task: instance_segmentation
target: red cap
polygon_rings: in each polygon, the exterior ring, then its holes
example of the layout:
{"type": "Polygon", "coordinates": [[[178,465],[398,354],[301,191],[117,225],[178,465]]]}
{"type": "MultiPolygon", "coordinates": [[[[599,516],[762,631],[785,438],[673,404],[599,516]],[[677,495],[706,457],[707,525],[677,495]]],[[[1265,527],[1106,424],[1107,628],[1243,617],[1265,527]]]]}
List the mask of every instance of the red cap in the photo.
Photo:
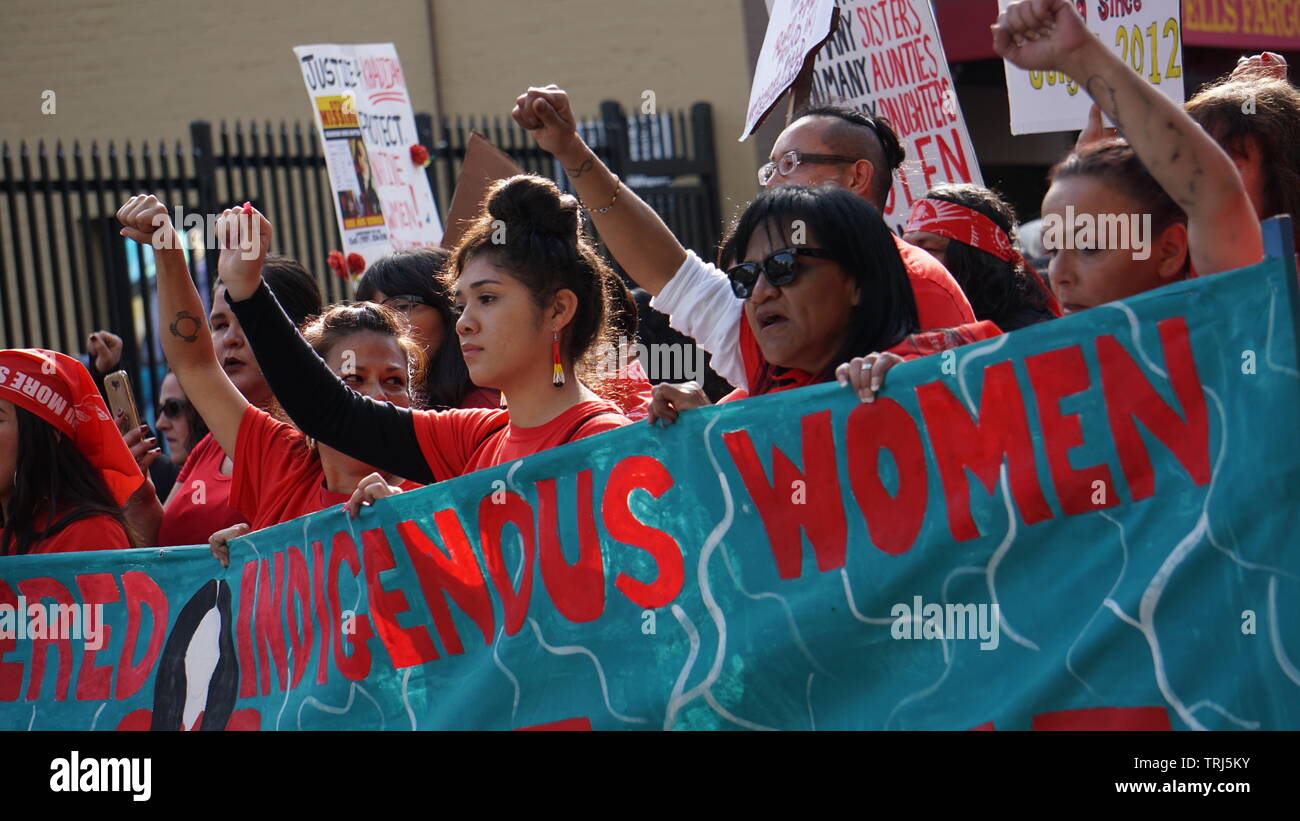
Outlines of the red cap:
{"type": "Polygon", "coordinates": [[[62,353],[38,349],[0,349],[0,398],[37,416],[70,438],[87,461],[98,470],[117,503],[122,506],[145,480],[115,424],[91,376],[80,362],[62,353]]]}

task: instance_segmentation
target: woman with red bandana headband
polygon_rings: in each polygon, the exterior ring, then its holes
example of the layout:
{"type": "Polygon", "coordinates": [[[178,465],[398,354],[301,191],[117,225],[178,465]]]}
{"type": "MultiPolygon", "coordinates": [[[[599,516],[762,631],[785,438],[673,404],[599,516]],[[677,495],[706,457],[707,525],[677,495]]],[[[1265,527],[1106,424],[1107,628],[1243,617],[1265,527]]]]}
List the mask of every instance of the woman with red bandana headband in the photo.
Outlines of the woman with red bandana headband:
{"type": "Polygon", "coordinates": [[[35,349],[0,350],[0,511],[3,515],[0,554],[8,555],[135,547],[123,509],[145,480],[111,418],[91,376],[79,362],[61,353],[35,349]]]}
{"type": "Polygon", "coordinates": [[[954,276],[966,294],[978,319],[993,321],[1004,333],[1060,316],[1060,308],[1047,286],[1015,247],[1016,216],[1013,209],[994,190],[971,184],[946,184],[935,187],[914,204],[907,223],[904,240],[929,252],[954,276]]]}

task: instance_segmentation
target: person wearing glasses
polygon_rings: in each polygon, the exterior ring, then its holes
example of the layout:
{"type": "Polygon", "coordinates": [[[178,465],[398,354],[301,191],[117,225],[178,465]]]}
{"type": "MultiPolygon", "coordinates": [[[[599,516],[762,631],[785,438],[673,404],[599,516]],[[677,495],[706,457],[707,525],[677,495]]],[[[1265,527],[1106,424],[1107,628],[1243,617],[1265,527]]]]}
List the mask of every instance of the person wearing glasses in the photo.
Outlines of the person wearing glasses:
{"type": "MultiPolygon", "coordinates": [[[[901,148],[882,158],[842,161],[871,153],[808,139],[813,124],[835,131],[871,131],[836,118],[819,115],[799,119],[779,138],[776,168],[762,172],[769,187],[750,204],[713,267],[682,247],[656,213],[608,170],[577,133],[567,94],[557,87],[532,88],[518,97],[511,117],[563,165],[608,249],[632,279],[654,296],[651,306],[671,316],[671,324],[712,354],[712,369],[738,389],[729,400],[832,379],[850,346],[855,358],[893,347],[920,329],[955,327],[975,322],[969,305],[951,277],[924,250],[912,249],[929,269],[937,268],[951,285],[940,300],[918,298],[918,288],[897,243],[870,199],[888,196],[888,174],[876,177],[873,169],[901,161],[901,148]],[[801,174],[812,168],[853,173],[850,185],[782,186],[775,181],[802,182],[801,174]],[[783,155],[803,147],[828,156],[816,162],[785,160],[783,155]],[[884,270],[902,271],[905,299],[899,298],[884,270]],[[867,330],[855,326],[860,311],[882,312],[867,330]],[[757,225],[762,242],[748,240],[757,225]],[[839,244],[855,242],[851,255],[839,244]],[[860,222],[837,219],[847,214],[860,222]]],[[[688,398],[678,386],[658,385],[650,416],[671,421],[679,410],[708,403],[697,387],[688,398]]],[[[968,333],[946,336],[949,341],[998,332],[990,322],[968,333]]],[[[856,388],[862,364],[849,376],[856,388]]],[[[928,290],[936,281],[923,278],[928,290]]]]}
{"type": "Polygon", "coordinates": [[[413,386],[414,407],[451,408],[497,408],[500,404],[500,391],[477,387],[472,381],[453,331],[457,316],[452,300],[440,278],[447,264],[449,251],[433,247],[399,251],[377,260],[367,268],[356,287],[356,300],[378,303],[404,314],[411,325],[413,334],[424,351],[428,364],[422,385],[413,386]]]}

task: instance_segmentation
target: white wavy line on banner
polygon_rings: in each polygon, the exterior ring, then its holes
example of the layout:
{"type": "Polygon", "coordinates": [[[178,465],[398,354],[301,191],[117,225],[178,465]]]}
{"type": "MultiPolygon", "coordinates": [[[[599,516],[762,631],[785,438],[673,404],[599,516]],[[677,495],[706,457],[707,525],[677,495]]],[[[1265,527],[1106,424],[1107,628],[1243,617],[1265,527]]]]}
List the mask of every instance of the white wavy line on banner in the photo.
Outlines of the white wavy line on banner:
{"type": "Polygon", "coordinates": [[[1137,620],[1126,614],[1115,600],[1108,598],[1103,600],[1103,605],[1113,612],[1122,621],[1136,629],[1141,630],[1141,626],[1137,620]]]}
{"type": "Polygon", "coordinates": [[[744,728],[756,731],[778,731],[774,728],[748,721],[734,715],[720,705],[710,690],[706,690],[703,697],[708,704],[723,718],[744,728]]]}
{"type": "Polygon", "coordinates": [[[379,714],[381,722],[381,730],[385,729],[386,723],[382,709],[379,704],[365,689],[355,682],[352,682],[349,688],[347,700],[343,707],[335,707],[324,703],[313,696],[306,697],[299,707],[297,714],[297,728],[302,731],[301,718],[303,708],[309,706],[326,713],[337,715],[343,715],[349,712],[353,705],[356,693],[359,692],[374,705],[379,714]]]}
{"type": "Polygon", "coordinates": [[[1168,378],[1167,373],[1156,365],[1147,355],[1142,345],[1140,324],[1136,313],[1122,301],[1105,304],[1101,307],[1118,310],[1125,315],[1128,321],[1134,348],[1148,368],[1162,378],[1168,378]]]}
{"type": "Polygon", "coordinates": [[[721,417],[716,414],[707,424],[703,433],[703,438],[706,454],[715,472],[724,500],[724,515],[710,533],[701,549],[700,557],[697,563],[697,582],[702,600],[718,632],[718,644],[713,663],[704,680],[681,695],[677,705],[678,709],[708,691],[720,675],[726,648],[726,621],[709,585],[707,570],[708,561],[726,533],[731,527],[734,517],[734,504],[728,482],[713,452],[709,439],[711,431],[721,417]]]}
{"type": "Polygon", "coordinates": [[[957,382],[964,401],[973,417],[976,413],[976,409],[965,381],[965,368],[970,362],[996,353],[1005,345],[1009,337],[1004,333],[986,347],[967,354],[965,357],[961,357],[957,367],[957,382]]]}
{"type": "Polygon", "coordinates": [[[35,702],[32,706],[32,712],[27,730],[31,731],[34,725],[34,722],[36,715],[37,704],[36,706],[35,702]]]}
{"type": "Polygon", "coordinates": [[[499,630],[497,638],[493,645],[493,659],[495,664],[511,682],[513,689],[512,712],[511,719],[513,723],[516,716],[521,694],[521,689],[519,681],[509,669],[505,666],[500,657],[498,651],[504,632],[504,624],[499,630]]]}
{"type": "Polygon", "coordinates": [[[840,574],[842,579],[847,604],[851,614],[855,619],[865,624],[880,625],[886,625],[891,624],[896,620],[891,617],[878,618],[866,616],[860,613],[857,608],[855,602],[852,592],[846,568],[841,568],[840,574]]]}
{"type": "Polygon", "coordinates": [[[528,621],[541,647],[548,652],[559,656],[582,654],[590,658],[597,672],[604,702],[608,712],[617,719],[624,722],[637,724],[648,723],[647,719],[635,717],[626,716],[615,711],[610,701],[606,676],[597,656],[588,648],[576,645],[560,646],[552,646],[546,642],[535,619],[529,618],[528,621]]]}
{"type": "Polygon", "coordinates": [[[1277,289],[1275,285],[1271,290],[1268,325],[1265,346],[1266,355],[1265,359],[1267,366],[1271,369],[1300,379],[1300,371],[1277,364],[1273,361],[1272,353],[1275,324],[1275,317],[1277,298],[1277,289]]]}
{"type": "Polygon", "coordinates": [[[1208,530],[1208,517],[1203,511],[1196,525],[1175,547],[1154,576],[1142,596],[1139,607],[1140,630],[1144,634],[1151,649],[1157,685],[1165,699],[1184,721],[1194,729],[1204,730],[1208,729],[1196,719],[1181,701],[1170,684],[1154,626],[1154,612],[1174,570],[1179,566],[1208,530]]]}
{"type": "Polygon", "coordinates": [[[737,589],[745,596],[751,600],[758,601],[764,599],[775,599],[784,610],[787,623],[792,633],[796,646],[817,672],[829,675],[825,668],[817,661],[804,641],[798,628],[791,608],[785,598],[775,592],[762,592],[755,594],[748,591],[740,581],[731,563],[728,550],[722,545],[720,552],[723,558],[724,565],[737,589]]]}
{"type": "Polygon", "coordinates": [[[1189,711],[1194,714],[1200,709],[1207,707],[1213,710],[1244,729],[1256,730],[1261,726],[1259,721],[1247,720],[1239,718],[1213,702],[1204,700],[1192,706],[1189,711]]]}
{"type": "Polygon", "coordinates": [[[1268,607],[1270,642],[1276,659],[1283,672],[1293,683],[1300,685],[1300,673],[1288,657],[1282,644],[1277,624],[1276,597],[1277,581],[1275,577],[1270,579],[1268,591],[1268,607]]]}
{"type": "MultiPolygon", "coordinates": [[[[887,729],[899,711],[909,704],[927,697],[937,690],[944,682],[952,670],[950,651],[948,647],[948,638],[940,631],[941,648],[945,662],[945,669],[938,679],[928,686],[901,699],[889,713],[882,728],[887,729]]],[[[924,621],[919,614],[914,614],[912,619],[915,629],[923,629],[924,621]]]]}
{"type": "Polygon", "coordinates": [[[516,460],[508,470],[506,476],[505,483],[507,487],[522,496],[522,491],[514,482],[514,475],[523,464],[523,460],[516,460]]]}
{"type": "Polygon", "coordinates": [[[808,677],[806,691],[806,699],[810,723],[810,729],[816,732],[815,718],[811,698],[812,684],[815,673],[810,673],[808,677]]]}
{"type": "Polygon", "coordinates": [[[986,580],[992,602],[997,608],[1001,631],[1005,633],[1015,642],[1029,649],[1040,651],[1038,645],[1032,641],[1021,636],[1010,624],[1005,616],[1005,611],[999,602],[996,587],[996,570],[1011,547],[1018,531],[1017,515],[1012,505],[1006,464],[1005,459],[1000,468],[1000,483],[1008,516],[1008,531],[990,559],[986,571],[986,580]]]}
{"type": "MultiPolygon", "coordinates": [[[[282,717],[292,691],[291,687],[286,686],[285,697],[279,712],[277,715],[275,729],[279,730],[282,717]]],[[[288,665],[287,684],[291,684],[293,680],[293,646],[288,647],[288,665]]],[[[289,600],[288,607],[292,608],[292,600],[289,600]]]]}
{"type": "Polygon", "coordinates": [[[671,729],[677,712],[681,705],[685,703],[682,694],[690,673],[693,669],[701,644],[698,631],[684,609],[674,603],[671,607],[672,613],[686,634],[690,643],[687,659],[677,677],[670,695],[663,728],[666,731],[671,729]]]}
{"type": "Polygon", "coordinates": [[[403,674],[401,682],[401,700],[409,719],[411,723],[411,731],[417,730],[417,722],[412,708],[409,702],[408,691],[408,682],[411,674],[414,668],[407,667],[403,674]]]}
{"type": "Polygon", "coordinates": [[[1127,546],[1125,529],[1122,523],[1108,514],[1104,511],[1098,511],[1099,515],[1116,526],[1119,530],[1120,545],[1122,556],[1122,564],[1119,572],[1111,588],[1106,595],[1101,606],[1097,607],[1095,611],[1069,646],[1066,655],[1066,668],[1070,675],[1076,680],[1095,698],[1104,703],[1104,699],[1073,668],[1071,656],[1076,646],[1100,614],[1107,601],[1113,601],[1113,595],[1124,578],[1127,567],[1129,554],[1127,546]]]}
{"type": "Polygon", "coordinates": [[[94,732],[100,715],[106,706],[106,702],[100,705],[95,712],[89,730],[94,732]]]}

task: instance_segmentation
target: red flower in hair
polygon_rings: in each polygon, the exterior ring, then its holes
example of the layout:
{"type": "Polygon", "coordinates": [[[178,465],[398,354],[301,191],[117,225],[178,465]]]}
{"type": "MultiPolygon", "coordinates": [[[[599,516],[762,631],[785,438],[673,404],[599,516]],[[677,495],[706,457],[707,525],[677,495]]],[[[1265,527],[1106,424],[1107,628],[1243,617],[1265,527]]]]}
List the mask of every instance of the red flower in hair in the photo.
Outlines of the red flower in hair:
{"type": "Polygon", "coordinates": [[[430,164],[431,160],[429,152],[425,147],[417,143],[410,146],[410,155],[413,163],[422,167],[426,167],[430,164]]]}
{"type": "Polygon", "coordinates": [[[347,278],[346,262],[343,254],[337,250],[331,250],[327,257],[327,264],[333,270],[335,274],[341,278],[347,278]]]}
{"type": "Polygon", "coordinates": [[[365,270],[366,264],[363,256],[354,252],[347,255],[347,267],[350,272],[355,275],[361,273],[365,270]]]}

